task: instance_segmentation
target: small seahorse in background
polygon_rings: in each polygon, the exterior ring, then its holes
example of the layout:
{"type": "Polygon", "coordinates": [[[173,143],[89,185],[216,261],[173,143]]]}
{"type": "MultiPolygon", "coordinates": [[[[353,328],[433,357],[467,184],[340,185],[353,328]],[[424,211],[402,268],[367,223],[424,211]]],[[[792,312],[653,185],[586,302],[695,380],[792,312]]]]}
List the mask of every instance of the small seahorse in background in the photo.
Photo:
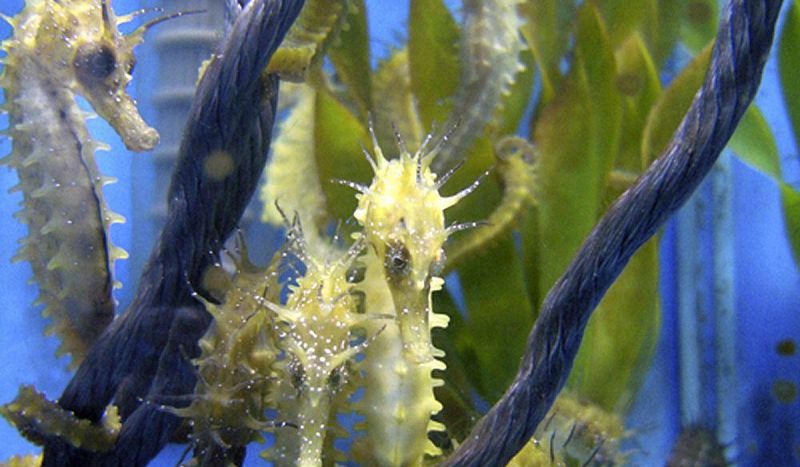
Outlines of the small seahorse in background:
{"type": "Polygon", "coordinates": [[[338,33],[344,26],[352,6],[350,0],[307,0],[300,14],[281,45],[272,58],[267,68],[267,73],[277,73],[281,79],[298,82],[304,82],[308,77],[309,70],[316,66],[321,66],[323,57],[329,45],[338,37],[338,33]]]}
{"type": "Polygon", "coordinates": [[[519,56],[524,44],[519,31],[522,21],[517,9],[522,0],[463,0],[464,21],[460,43],[462,74],[451,118],[452,124],[458,124],[450,136],[450,142],[433,164],[433,170],[439,174],[467,156],[467,152],[477,136],[482,134],[485,126],[494,118],[502,103],[502,97],[509,92],[518,72],[525,68],[519,56]]]}
{"type": "Polygon", "coordinates": [[[106,208],[101,187],[113,180],[99,175],[93,152],[108,147],[90,138],[85,123],[88,116],[75,102],[76,95],[84,96],[99,115],[113,127],[131,151],[149,150],[159,142],[158,133],[143,121],[132,98],[126,92],[134,64],[133,48],[142,42],[145,30],[155,22],[145,24],[126,36],[119,33],[118,26],[131,20],[135,15],[116,17],[108,0],[28,0],[19,16],[7,20],[14,28],[13,36],[2,43],[4,69],[0,79],[5,98],[3,109],[9,114],[9,135],[13,142],[12,153],[4,162],[18,171],[19,183],[13,190],[23,192],[23,209],[17,217],[28,225],[29,235],[23,241],[18,258],[29,261],[40,290],[39,302],[46,306],[44,314],[54,320],[48,331],[56,334],[63,340],[58,354],[71,353],[73,367],[77,365],[114,315],[112,262],[127,256],[125,252],[111,244],[108,235],[108,227],[125,219],[106,208]]]}

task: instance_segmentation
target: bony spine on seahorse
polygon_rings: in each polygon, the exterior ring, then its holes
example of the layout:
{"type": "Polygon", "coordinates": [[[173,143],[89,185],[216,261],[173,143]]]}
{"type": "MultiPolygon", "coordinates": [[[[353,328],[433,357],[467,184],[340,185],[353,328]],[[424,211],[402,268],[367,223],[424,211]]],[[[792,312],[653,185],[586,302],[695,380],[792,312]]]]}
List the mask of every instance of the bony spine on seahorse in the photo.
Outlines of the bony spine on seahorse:
{"type": "Polygon", "coordinates": [[[307,248],[296,223],[293,229],[293,253],[304,264],[305,274],[292,286],[285,305],[270,304],[280,333],[276,344],[285,357],[274,365],[276,382],[269,398],[280,420],[291,426],[276,430],[274,447],[263,454],[277,466],[297,466],[308,467],[334,464],[345,459],[334,449],[335,433],[344,431],[336,423],[337,412],[350,412],[348,400],[355,388],[349,383],[355,356],[370,345],[371,339],[369,335],[359,343],[357,331],[368,321],[375,321],[379,318],[357,312],[356,299],[351,293],[353,286],[348,277],[363,244],[358,241],[345,252],[329,245],[326,252],[307,248]]]}
{"type": "Polygon", "coordinates": [[[145,124],[126,90],[134,63],[133,48],[141,42],[149,23],[126,36],[121,35],[117,27],[134,16],[116,17],[107,0],[29,0],[20,14],[9,21],[14,28],[13,36],[2,43],[4,69],[0,81],[5,97],[4,109],[9,115],[10,127],[7,132],[13,140],[12,152],[5,162],[17,170],[20,181],[16,189],[23,192],[23,209],[18,217],[28,225],[29,235],[23,242],[19,257],[30,262],[40,290],[40,301],[47,305],[44,313],[54,320],[51,329],[63,339],[59,353],[71,353],[75,366],[112,318],[114,312],[112,266],[114,261],[127,256],[124,251],[111,245],[107,234],[110,224],[122,222],[122,217],[108,210],[103,200],[102,186],[112,181],[98,174],[93,153],[105,146],[89,138],[85,123],[86,115],[75,103],[75,94],[85,97],[96,111],[115,129],[129,149],[139,151],[151,149],[158,143],[158,133],[145,124]]]}
{"type": "Polygon", "coordinates": [[[433,377],[432,372],[446,367],[439,359],[445,354],[432,345],[431,328],[447,326],[447,316],[435,314],[431,307],[431,294],[442,287],[443,280],[437,276],[444,262],[443,245],[451,233],[473,225],[463,224],[446,227],[444,211],[477,188],[477,182],[453,196],[443,197],[438,192],[449,176],[438,178],[430,169],[431,162],[446,141],[446,136],[429,148],[430,136],[425,139],[415,154],[410,154],[398,134],[399,157],[387,161],[372,131],[374,159],[369,157],[375,176],[369,187],[348,183],[360,192],[357,196],[359,203],[354,217],[365,229],[359,235],[368,245],[362,260],[366,267],[365,279],[357,287],[366,296],[366,311],[395,317],[366,350],[362,367],[365,377],[365,394],[358,406],[365,417],[366,435],[359,448],[365,462],[384,466],[419,465],[426,455],[439,455],[439,451],[428,438],[428,431],[443,431],[445,426],[431,420],[431,416],[440,411],[442,406],[434,397],[433,388],[443,382],[433,377]]]}

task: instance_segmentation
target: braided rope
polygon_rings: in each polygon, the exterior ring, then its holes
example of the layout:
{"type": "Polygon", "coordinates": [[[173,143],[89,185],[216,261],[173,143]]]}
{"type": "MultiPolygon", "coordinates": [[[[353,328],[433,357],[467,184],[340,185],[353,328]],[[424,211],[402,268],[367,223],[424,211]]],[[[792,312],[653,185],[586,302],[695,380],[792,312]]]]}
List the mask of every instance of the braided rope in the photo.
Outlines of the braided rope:
{"type": "Polygon", "coordinates": [[[632,256],[687,199],[710,170],[755,95],[772,40],[781,0],[731,0],[724,10],[707,76],[692,105],[663,154],[636,183],[617,200],[587,239],[571,264],[546,297],[538,320],[528,339],[527,349],[515,380],[501,399],[474,428],[466,440],[443,464],[449,466],[473,466],[504,465],[528,442],[566,381],[580,345],[584,330],[593,310],[632,256]]]}

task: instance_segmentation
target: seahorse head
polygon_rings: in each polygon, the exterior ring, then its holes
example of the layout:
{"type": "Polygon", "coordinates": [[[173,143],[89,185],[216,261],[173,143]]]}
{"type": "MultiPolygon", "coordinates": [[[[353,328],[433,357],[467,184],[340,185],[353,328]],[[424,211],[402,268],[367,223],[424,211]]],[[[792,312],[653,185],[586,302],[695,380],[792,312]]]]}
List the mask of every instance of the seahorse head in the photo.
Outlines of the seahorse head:
{"type": "Polygon", "coordinates": [[[127,35],[121,34],[117,26],[130,20],[133,16],[117,17],[111,7],[111,0],[46,0],[33,6],[41,10],[29,16],[31,24],[22,24],[17,27],[33,27],[38,19],[36,32],[28,37],[27,47],[41,74],[50,77],[53,83],[64,86],[87,99],[97,113],[115,129],[130,150],[139,151],[152,149],[160,140],[157,131],[146,124],[140,115],[135,102],[126,91],[135,62],[133,50],[142,40],[148,24],[127,35]]]}
{"type": "Polygon", "coordinates": [[[478,182],[452,196],[440,196],[439,189],[449,176],[438,177],[431,169],[431,163],[447,139],[447,134],[431,148],[427,147],[432,137],[427,137],[414,154],[409,153],[398,133],[399,157],[389,160],[385,158],[371,127],[375,159],[369,158],[375,175],[369,188],[353,184],[361,193],[357,195],[358,206],[353,216],[364,228],[360,235],[374,252],[378,260],[383,262],[383,275],[391,291],[405,352],[419,362],[430,361],[433,357],[430,336],[430,294],[441,288],[442,280],[438,276],[445,260],[443,246],[449,235],[461,226],[446,227],[444,211],[453,206],[476,187],[478,182]]]}
{"type": "Polygon", "coordinates": [[[354,328],[360,327],[369,316],[357,313],[356,299],[352,294],[352,284],[348,281],[347,276],[362,248],[361,243],[356,243],[345,253],[331,246],[329,251],[310,253],[303,244],[302,238],[297,238],[300,244],[295,253],[302,262],[306,270],[304,275],[297,279],[297,284],[290,287],[290,293],[285,306],[268,305],[275,313],[280,332],[281,346],[287,356],[286,370],[292,384],[310,408],[315,408],[341,390],[347,379],[349,362],[365,347],[366,342],[355,344],[354,328]]]}
{"type": "Polygon", "coordinates": [[[375,140],[373,169],[375,174],[370,186],[357,195],[359,203],[353,217],[364,227],[363,237],[384,263],[385,275],[390,285],[421,291],[428,287],[429,278],[443,260],[443,245],[449,234],[445,224],[445,210],[457,203],[461,196],[444,197],[439,194],[440,182],[429,167],[436,153],[436,147],[430,152],[423,146],[413,155],[408,152],[398,135],[400,150],[399,157],[389,160],[385,158],[381,149],[375,140]]]}

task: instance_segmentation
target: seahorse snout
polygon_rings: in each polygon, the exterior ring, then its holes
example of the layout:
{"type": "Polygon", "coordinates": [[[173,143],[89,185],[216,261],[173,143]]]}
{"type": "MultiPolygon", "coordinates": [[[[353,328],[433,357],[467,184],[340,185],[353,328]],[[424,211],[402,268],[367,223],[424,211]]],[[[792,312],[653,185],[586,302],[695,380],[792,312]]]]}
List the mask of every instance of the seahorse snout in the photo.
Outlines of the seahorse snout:
{"type": "Polygon", "coordinates": [[[153,149],[160,141],[160,135],[154,128],[146,127],[146,128],[129,138],[122,137],[126,148],[132,151],[137,152],[145,151],[153,149]]]}

